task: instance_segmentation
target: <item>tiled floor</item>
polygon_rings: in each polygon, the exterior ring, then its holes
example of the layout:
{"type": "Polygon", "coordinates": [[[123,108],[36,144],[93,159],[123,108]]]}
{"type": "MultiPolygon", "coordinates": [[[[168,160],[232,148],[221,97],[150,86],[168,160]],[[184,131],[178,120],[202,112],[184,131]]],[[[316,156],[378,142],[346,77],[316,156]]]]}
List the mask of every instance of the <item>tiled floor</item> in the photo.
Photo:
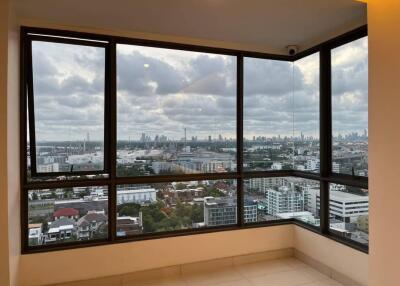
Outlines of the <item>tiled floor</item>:
{"type": "Polygon", "coordinates": [[[140,281],[127,281],[123,282],[123,286],[209,286],[213,285],[218,286],[284,286],[295,286],[299,285],[306,286],[344,286],[300,261],[294,258],[281,259],[252,263],[230,266],[219,267],[219,269],[194,269],[182,272],[182,274],[162,279],[148,279],[140,281]]]}

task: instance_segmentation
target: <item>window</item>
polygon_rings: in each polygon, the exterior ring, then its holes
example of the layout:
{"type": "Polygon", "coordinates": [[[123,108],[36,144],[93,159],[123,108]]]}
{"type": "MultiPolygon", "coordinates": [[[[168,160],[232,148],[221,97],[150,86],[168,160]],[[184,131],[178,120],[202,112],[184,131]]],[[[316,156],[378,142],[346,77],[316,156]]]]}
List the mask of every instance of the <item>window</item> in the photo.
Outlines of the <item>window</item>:
{"type": "Polygon", "coordinates": [[[272,55],[232,50],[167,43],[35,28],[22,28],[22,70],[21,115],[21,150],[22,250],[27,253],[154,238],[293,223],[329,237],[363,251],[368,251],[368,203],[367,50],[366,26],[294,56],[272,55]]]}
{"type": "Polygon", "coordinates": [[[320,53],[315,53],[294,62],[294,67],[295,71],[294,75],[293,114],[294,146],[294,169],[296,170],[316,173],[320,173],[320,162],[319,119],[319,98],[320,94],[319,87],[319,79],[320,75],[319,66],[320,53]]]}
{"type": "Polygon", "coordinates": [[[366,37],[360,39],[336,48],[332,50],[332,110],[333,154],[333,172],[338,173],[360,176],[368,176],[368,38],[366,37]]]}
{"type": "Polygon", "coordinates": [[[367,189],[336,184],[330,184],[330,200],[329,204],[330,230],[339,235],[345,237],[363,244],[368,245],[369,237],[368,239],[369,229],[369,198],[367,189]]]}
{"type": "Polygon", "coordinates": [[[319,173],[319,52],[294,62],[280,61],[255,58],[244,58],[244,169],[250,171],[279,170],[296,170],[314,172],[319,173]]]}
{"type": "Polygon", "coordinates": [[[253,171],[270,170],[284,170],[293,169],[293,77],[293,73],[300,71],[294,69],[292,62],[253,58],[244,58],[244,124],[244,169],[253,171]]]}
{"type": "Polygon", "coordinates": [[[118,86],[117,90],[118,120],[117,125],[118,129],[117,176],[136,176],[199,173],[211,173],[232,172],[236,170],[236,58],[230,56],[129,45],[117,45],[117,66],[118,86]]]}
{"type": "Polygon", "coordinates": [[[58,43],[46,41],[32,40],[31,44],[32,62],[32,71],[31,94],[33,109],[31,109],[30,120],[31,133],[30,140],[30,162],[32,174],[68,173],[98,171],[104,170],[104,142],[105,132],[104,125],[105,103],[105,48],[92,46],[58,43]]]}
{"type": "Polygon", "coordinates": [[[314,226],[319,226],[320,212],[319,214],[320,206],[317,200],[320,194],[320,190],[319,181],[314,181],[296,177],[263,177],[259,178],[251,178],[246,180],[244,189],[245,199],[244,206],[246,215],[246,208],[251,209],[253,216],[245,222],[247,223],[254,222],[289,219],[296,219],[314,226]]]}

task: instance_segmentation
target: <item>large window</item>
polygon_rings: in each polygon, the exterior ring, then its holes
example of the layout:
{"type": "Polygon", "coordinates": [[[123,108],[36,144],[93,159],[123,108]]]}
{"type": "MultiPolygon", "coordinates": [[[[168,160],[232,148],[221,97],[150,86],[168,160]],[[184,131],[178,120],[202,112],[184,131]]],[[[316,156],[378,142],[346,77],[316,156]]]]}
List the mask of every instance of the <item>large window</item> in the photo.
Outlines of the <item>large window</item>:
{"type": "Polygon", "coordinates": [[[363,251],[368,251],[368,204],[367,57],[366,26],[294,56],[272,55],[232,50],[33,28],[22,28],[21,119],[22,250],[26,253],[137,240],[292,223],[329,237],[363,251]]]}

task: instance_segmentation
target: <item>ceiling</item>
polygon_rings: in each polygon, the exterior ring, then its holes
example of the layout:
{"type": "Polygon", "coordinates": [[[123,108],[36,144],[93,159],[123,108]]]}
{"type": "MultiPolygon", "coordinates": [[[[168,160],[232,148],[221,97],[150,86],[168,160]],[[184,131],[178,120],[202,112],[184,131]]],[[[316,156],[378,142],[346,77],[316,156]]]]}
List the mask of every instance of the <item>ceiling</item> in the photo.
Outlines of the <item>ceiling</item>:
{"type": "Polygon", "coordinates": [[[179,37],[183,39],[197,39],[205,41],[223,43],[227,47],[244,47],[253,50],[276,53],[286,53],[285,46],[293,44],[298,45],[302,50],[367,23],[366,4],[358,1],[346,0],[113,0],[86,0],[82,1],[70,0],[14,0],[16,14],[21,19],[32,19],[62,25],[123,31],[131,31],[179,37]]]}

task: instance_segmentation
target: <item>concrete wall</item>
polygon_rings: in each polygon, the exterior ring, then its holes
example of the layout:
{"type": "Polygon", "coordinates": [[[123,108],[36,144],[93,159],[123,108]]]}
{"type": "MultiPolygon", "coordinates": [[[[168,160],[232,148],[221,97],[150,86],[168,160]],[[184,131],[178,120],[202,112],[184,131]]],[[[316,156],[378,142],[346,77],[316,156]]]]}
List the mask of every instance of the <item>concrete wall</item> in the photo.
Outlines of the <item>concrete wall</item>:
{"type": "Polygon", "coordinates": [[[399,169],[400,155],[399,149],[400,135],[399,127],[400,119],[400,39],[400,0],[369,0],[368,4],[369,30],[369,107],[369,133],[370,137],[369,144],[369,161],[370,169],[369,173],[370,197],[370,282],[370,286],[391,286],[400,285],[400,245],[399,241],[400,235],[399,217],[400,213],[399,169]]]}

